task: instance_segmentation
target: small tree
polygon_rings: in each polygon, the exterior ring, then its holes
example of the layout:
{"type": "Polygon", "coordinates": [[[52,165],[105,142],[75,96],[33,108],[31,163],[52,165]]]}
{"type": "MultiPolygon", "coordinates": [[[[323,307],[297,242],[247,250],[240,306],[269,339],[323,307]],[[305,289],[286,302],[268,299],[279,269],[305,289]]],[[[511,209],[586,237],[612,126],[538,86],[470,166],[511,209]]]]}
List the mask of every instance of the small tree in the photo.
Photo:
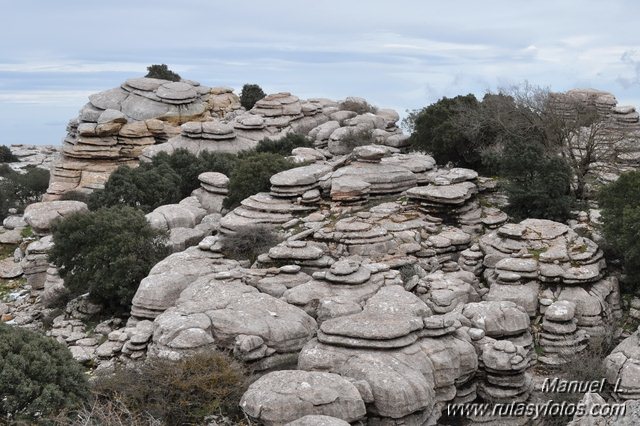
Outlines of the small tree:
{"type": "Polygon", "coordinates": [[[465,130],[465,126],[456,118],[468,110],[478,108],[478,102],[474,95],[470,94],[465,96],[458,96],[454,98],[442,98],[437,102],[419,111],[414,111],[405,123],[409,123],[413,128],[410,141],[414,149],[425,151],[433,155],[434,159],[440,164],[451,162],[458,166],[465,167],[480,168],[481,164],[480,147],[476,143],[477,139],[470,137],[465,130]]]}
{"type": "Polygon", "coordinates": [[[291,155],[292,150],[298,147],[313,147],[313,141],[306,136],[294,133],[290,133],[280,138],[275,140],[273,140],[266,138],[259,142],[256,148],[256,152],[267,152],[279,154],[285,156],[291,155]]]}
{"type": "Polygon", "coordinates": [[[562,158],[546,152],[543,146],[534,140],[518,139],[507,144],[504,149],[499,160],[501,175],[507,179],[505,186],[509,201],[506,211],[517,220],[528,218],[541,218],[562,221],[568,220],[572,203],[570,193],[571,171],[562,158]]]}
{"type": "Polygon", "coordinates": [[[148,72],[145,77],[150,78],[154,78],[167,80],[174,81],[180,81],[181,79],[180,75],[170,70],[166,64],[154,64],[147,67],[148,72]]]}
{"type": "Polygon", "coordinates": [[[72,357],[67,348],[53,339],[24,329],[9,326],[0,322],[0,424],[4,421],[31,424],[40,419],[55,415],[63,410],[76,408],[86,397],[88,386],[81,367],[72,357]]]}
{"type": "Polygon", "coordinates": [[[58,267],[60,274],[65,280],[65,285],[73,295],[89,292],[91,299],[115,310],[122,308],[127,309],[140,281],[145,277],[153,266],[167,255],[169,251],[165,244],[166,235],[150,226],[141,211],[130,207],[119,206],[108,208],[102,208],[93,212],[70,215],[54,226],[53,235],[54,246],[49,255],[50,261],[58,267]]]}
{"type": "Polygon", "coordinates": [[[266,96],[266,94],[259,85],[255,84],[245,84],[242,89],[240,96],[240,102],[242,106],[247,110],[252,109],[256,102],[260,100],[266,96]]]}
{"type": "Polygon", "coordinates": [[[604,236],[607,244],[614,254],[621,257],[624,261],[624,268],[626,275],[625,281],[637,289],[640,284],[640,171],[635,171],[621,174],[618,180],[601,188],[598,199],[601,209],[604,236]]]}
{"type": "Polygon", "coordinates": [[[8,163],[15,162],[19,161],[18,157],[17,157],[11,152],[10,148],[5,145],[1,145],[0,148],[0,163],[8,163]]]}

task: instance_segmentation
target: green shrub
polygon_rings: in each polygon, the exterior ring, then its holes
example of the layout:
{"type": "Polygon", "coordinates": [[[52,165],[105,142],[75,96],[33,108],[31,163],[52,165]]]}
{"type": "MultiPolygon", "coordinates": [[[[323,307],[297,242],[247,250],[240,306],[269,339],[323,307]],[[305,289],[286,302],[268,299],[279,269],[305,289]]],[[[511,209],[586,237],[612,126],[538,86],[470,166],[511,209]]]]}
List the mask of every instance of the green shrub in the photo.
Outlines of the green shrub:
{"type": "Polygon", "coordinates": [[[244,84],[240,96],[240,100],[241,106],[248,110],[252,109],[256,102],[260,100],[266,96],[266,94],[259,85],[255,84],[244,84]]]}
{"type": "Polygon", "coordinates": [[[0,148],[0,163],[8,163],[15,162],[19,161],[18,157],[17,157],[11,152],[10,148],[5,145],[1,145],[0,148]]]}
{"type": "Polygon", "coordinates": [[[176,203],[181,200],[181,192],[182,178],[167,164],[162,163],[158,164],[143,163],[137,168],[132,168],[124,165],[117,168],[111,175],[105,185],[104,189],[94,191],[89,197],[88,206],[93,210],[103,207],[109,207],[125,205],[137,208],[147,213],[162,205],[176,203]]]}
{"type": "Polygon", "coordinates": [[[306,136],[293,133],[290,133],[278,139],[274,140],[266,138],[259,142],[256,148],[256,152],[268,152],[287,156],[291,155],[292,150],[298,147],[313,147],[313,141],[306,136]]]}
{"type": "Polygon", "coordinates": [[[355,99],[351,98],[347,98],[347,99],[339,104],[339,108],[342,110],[352,111],[358,114],[373,113],[377,113],[377,108],[364,100],[359,101],[355,99]]]}
{"type": "Polygon", "coordinates": [[[38,419],[53,416],[65,409],[74,409],[84,400],[88,387],[81,366],[74,360],[66,347],[52,339],[24,329],[16,328],[0,323],[0,421],[15,421],[34,422],[38,419]]]}
{"type": "Polygon", "coordinates": [[[418,111],[414,111],[411,120],[413,128],[413,132],[410,137],[410,141],[414,149],[430,153],[438,164],[446,164],[450,162],[457,166],[479,168],[481,161],[480,153],[473,142],[458,125],[458,118],[467,108],[477,108],[478,102],[474,95],[470,94],[465,96],[457,96],[453,98],[444,97],[438,101],[418,111]]]}
{"type": "Polygon", "coordinates": [[[188,424],[202,424],[205,416],[215,414],[221,414],[236,420],[241,418],[239,402],[249,383],[248,375],[244,367],[227,355],[216,351],[207,351],[186,357],[179,361],[173,361],[156,358],[149,359],[136,368],[118,368],[113,375],[98,377],[93,386],[93,392],[98,406],[117,403],[121,408],[117,411],[128,413],[126,417],[135,418],[149,416],[159,420],[163,424],[175,425],[188,424]]]}
{"type": "Polygon", "coordinates": [[[49,254],[49,260],[57,266],[68,290],[74,295],[88,292],[92,300],[114,310],[128,309],[132,298],[141,280],[148,275],[151,268],[169,253],[165,243],[165,234],[151,227],[140,210],[125,206],[102,208],[92,212],[71,215],[54,225],[53,232],[54,247],[49,254]]]}
{"type": "Polygon", "coordinates": [[[14,208],[21,212],[28,204],[40,201],[43,194],[47,191],[49,180],[49,171],[36,167],[27,167],[23,173],[19,173],[13,170],[6,164],[0,165],[0,175],[4,178],[0,182],[0,220],[7,216],[9,209],[14,208]]]}
{"type": "Polygon", "coordinates": [[[277,173],[298,166],[278,154],[264,152],[260,153],[250,152],[246,152],[239,156],[235,166],[229,177],[229,194],[224,201],[224,207],[230,208],[240,204],[242,200],[256,193],[270,191],[270,177],[277,173]]]}
{"type": "Polygon", "coordinates": [[[90,196],[92,194],[83,192],[81,191],[73,190],[64,193],[60,196],[59,200],[65,200],[80,201],[89,204],[90,196]]]}
{"type": "Polygon", "coordinates": [[[562,158],[547,154],[543,146],[532,139],[523,143],[514,142],[507,145],[504,149],[500,158],[501,175],[508,179],[504,186],[509,199],[509,204],[505,210],[518,221],[527,218],[538,218],[554,220],[563,222],[569,218],[573,199],[570,194],[571,171],[562,158]]]}
{"type": "Polygon", "coordinates": [[[153,166],[158,167],[164,164],[170,167],[180,179],[179,192],[178,199],[188,197],[192,191],[200,187],[200,183],[198,179],[198,175],[204,172],[217,172],[229,175],[233,169],[237,158],[234,154],[227,153],[207,152],[206,151],[197,156],[184,149],[177,149],[172,154],[162,153],[155,156],[152,161],[153,166]]]}
{"type": "Polygon", "coordinates": [[[176,73],[170,70],[166,64],[154,64],[147,67],[148,74],[144,77],[161,79],[173,81],[180,81],[181,77],[176,73]]]}
{"type": "Polygon", "coordinates": [[[225,235],[223,239],[223,252],[227,258],[239,260],[248,260],[253,264],[259,255],[266,252],[272,247],[278,244],[281,240],[273,228],[263,225],[256,225],[254,226],[247,226],[237,229],[235,234],[225,235]]]}
{"type": "Polygon", "coordinates": [[[612,255],[621,257],[624,261],[625,283],[629,284],[636,289],[640,288],[640,171],[633,171],[621,174],[618,180],[603,187],[599,192],[598,199],[601,209],[602,230],[606,241],[606,245],[612,255]]]}

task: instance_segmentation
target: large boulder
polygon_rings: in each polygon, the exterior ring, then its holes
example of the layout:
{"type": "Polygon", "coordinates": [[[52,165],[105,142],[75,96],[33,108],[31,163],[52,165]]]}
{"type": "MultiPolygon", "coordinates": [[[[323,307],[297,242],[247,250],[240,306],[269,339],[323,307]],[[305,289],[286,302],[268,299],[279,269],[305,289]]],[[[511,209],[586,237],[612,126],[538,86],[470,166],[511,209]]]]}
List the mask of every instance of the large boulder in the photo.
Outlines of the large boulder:
{"type": "Polygon", "coordinates": [[[23,216],[26,223],[31,226],[34,232],[41,235],[48,234],[54,222],[75,213],[87,212],[88,208],[86,204],[79,201],[66,200],[64,201],[48,201],[35,203],[30,205],[26,208],[23,216]]]}
{"type": "MultiPolygon", "coordinates": [[[[296,420],[308,415],[329,416],[348,422],[353,422],[363,418],[366,413],[365,404],[357,388],[351,382],[337,374],[321,372],[311,372],[296,370],[286,370],[269,373],[259,379],[251,385],[242,398],[240,404],[246,414],[265,425],[279,425],[296,420]]],[[[298,422],[292,424],[333,424],[331,423],[304,423],[298,422]]]]}

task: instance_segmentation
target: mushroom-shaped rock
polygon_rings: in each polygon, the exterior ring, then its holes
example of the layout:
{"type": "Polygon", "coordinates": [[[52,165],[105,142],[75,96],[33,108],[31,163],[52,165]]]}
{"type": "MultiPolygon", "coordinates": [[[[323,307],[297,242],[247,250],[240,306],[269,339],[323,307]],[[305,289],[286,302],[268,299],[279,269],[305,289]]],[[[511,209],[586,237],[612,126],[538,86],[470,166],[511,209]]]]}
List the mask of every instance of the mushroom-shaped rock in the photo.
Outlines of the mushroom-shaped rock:
{"type": "Polygon", "coordinates": [[[246,414],[265,425],[279,425],[296,420],[308,415],[317,415],[334,417],[349,422],[353,422],[363,418],[366,413],[365,404],[357,388],[351,382],[337,374],[320,372],[311,372],[296,370],[284,370],[269,373],[254,382],[245,393],[242,398],[240,404],[246,414]]]}

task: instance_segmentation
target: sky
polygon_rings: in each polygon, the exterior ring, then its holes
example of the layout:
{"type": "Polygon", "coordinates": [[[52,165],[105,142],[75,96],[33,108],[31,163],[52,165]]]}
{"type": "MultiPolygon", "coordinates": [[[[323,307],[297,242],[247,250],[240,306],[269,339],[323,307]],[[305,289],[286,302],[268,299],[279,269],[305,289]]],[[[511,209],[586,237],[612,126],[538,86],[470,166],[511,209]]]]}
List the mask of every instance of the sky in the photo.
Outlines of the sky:
{"type": "Polygon", "coordinates": [[[0,0],[0,144],[61,144],[68,120],[76,116],[89,94],[119,86],[127,78],[143,76],[148,65],[164,63],[183,77],[211,86],[231,86],[239,93],[243,83],[259,83],[268,94],[286,90],[300,97],[327,97],[337,100],[360,95],[379,107],[391,107],[403,115],[406,111],[421,108],[442,98],[471,93],[481,97],[485,92],[525,82],[558,91],[574,88],[594,88],[612,92],[621,104],[640,105],[640,2],[636,0],[535,0],[461,0],[451,1],[411,0],[241,0],[108,0],[0,0]]]}

